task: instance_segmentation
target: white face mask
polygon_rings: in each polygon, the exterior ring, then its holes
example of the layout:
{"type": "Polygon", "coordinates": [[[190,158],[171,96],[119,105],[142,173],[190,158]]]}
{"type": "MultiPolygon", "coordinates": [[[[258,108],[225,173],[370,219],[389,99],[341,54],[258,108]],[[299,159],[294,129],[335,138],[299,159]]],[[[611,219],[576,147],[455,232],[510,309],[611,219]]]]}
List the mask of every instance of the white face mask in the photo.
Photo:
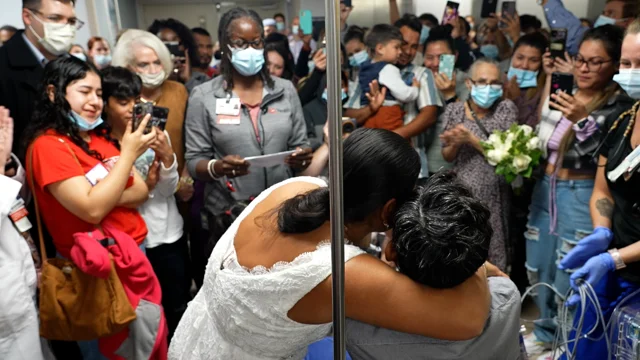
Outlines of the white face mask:
{"type": "Polygon", "coordinates": [[[30,24],[29,27],[34,35],[38,38],[39,42],[47,51],[53,55],[58,56],[68,52],[74,42],[76,33],[76,28],[69,24],[61,24],[45,22],[39,19],[35,14],[31,13],[34,19],[36,19],[43,25],[44,31],[44,36],[40,37],[30,24]]]}
{"type": "Polygon", "coordinates": [[[142,81],[144,87],[150,89],[154,89],[160,87],[164,83],[166,76],[165,70],[163,70],[154,74],[150,74],[138,73],[142,81]]]}

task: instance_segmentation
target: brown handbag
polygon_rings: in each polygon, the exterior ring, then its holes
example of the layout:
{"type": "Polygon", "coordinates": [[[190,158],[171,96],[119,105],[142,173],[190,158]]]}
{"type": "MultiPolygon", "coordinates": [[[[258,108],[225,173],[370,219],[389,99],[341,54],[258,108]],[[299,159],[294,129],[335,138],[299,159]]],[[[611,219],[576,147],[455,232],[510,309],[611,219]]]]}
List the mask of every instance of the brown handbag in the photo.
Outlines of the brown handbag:
{"type": "MultiPolygon", "coordinates": [[[[41,255],[43,260],[39,299],[40,334],[43,338],[51,340],[78,341],[92,340],[116,334],[126,328],[136,317],[135,312],[116,273],[115,265],[112,258],[110,274],[106,280],[84,273],[70,260],[58,258],[48,259],[46,253],[42,231],[42,227],[34,183],[33,168],[33,150],[30,149],[29,159],[30,163],[29,170],[30,183],[34,199],[41,255]]],[[[66,142],[62,141],[67,147],[80,167],[81,166],[75,154],[66,142]]]]}

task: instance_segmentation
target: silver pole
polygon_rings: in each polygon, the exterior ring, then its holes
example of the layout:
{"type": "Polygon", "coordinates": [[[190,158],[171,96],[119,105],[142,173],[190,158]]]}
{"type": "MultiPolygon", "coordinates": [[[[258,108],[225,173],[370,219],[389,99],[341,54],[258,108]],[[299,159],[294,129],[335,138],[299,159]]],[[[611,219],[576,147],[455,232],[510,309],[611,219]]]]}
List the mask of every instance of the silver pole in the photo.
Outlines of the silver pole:
{"type": "Polygon", "coordinates": [[[330,218],[332,237],[332,279],[333,290],[332,294],[333,314],[334,359],[345,360],[345,313],[344,290],[344,230],[343,207],[343,166],[342,157],[343,153],[342,134],[341,70],[340,55],[340,0],[326,0],[325,7],[326,20],[325,25],[327,60],[327,78],[328,100],[327,104],[329,128],[330,159],[329,157],[330,203],[331,209],[330,218]]]}

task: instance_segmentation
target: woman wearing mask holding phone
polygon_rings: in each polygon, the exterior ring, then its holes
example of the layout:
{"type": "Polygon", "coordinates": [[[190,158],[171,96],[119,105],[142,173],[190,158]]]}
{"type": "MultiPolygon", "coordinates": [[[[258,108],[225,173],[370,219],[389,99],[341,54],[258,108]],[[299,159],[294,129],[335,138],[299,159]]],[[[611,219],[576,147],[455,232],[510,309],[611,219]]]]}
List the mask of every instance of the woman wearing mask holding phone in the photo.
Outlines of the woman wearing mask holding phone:
{"type": "Polygon", "coordinates": [[[114,50],[112,65],[127,68],[138,75],[142,81],[142,90],[140,98],[141,102],[150,102],[157,106],[169,108],[166,130],[170,135],[173,150],[176,155],[178,163],[178,170],[181,175],[179,186],[176,196],[180,202],[188,202],[193,195],[193,181],[185,166],[183,132],[186,107],[188,98],[188,94],[184,85],[168,79],[174,67],[169,51],[163,42],[157,37],[146,31],[132,29],[126,31],[121,37],[114,50]]]}
{"type": "MultiPolygon", "coordinates": [[[[620,94],[620,86],[611,79],[618,70],[623,32],[618,26],[605,25],[585,32],[574,61],[573,77],[575,84],[571,95],[560,90],[550,95],[553,73],[560,71],[558,61],[546,53],[543,60],[547,80],[541,103],[541,120],[537,131],[545,161],[541,165],[545,172],[534,187],[526,234],[526,266],[530,284],[543,283],[552,284],[561,295],[569,290],[569,278],[574,269],[559,269],[556,265],[569,250],[593,232],[589,211],[589,200],[593,191],[597,166],[594,156],[600,137],[600,131],[606,119],[616,108],[616,103],[625,96],[620,94]]],[[[533,333],[525,336],[526,348],[533,354],[539,354],[551,349],[557,326],[553,318],[557,316],[559,306],[565,306],[562,299],[545,286],[537,289],[536,301],[540,311],[540,320],[536,321],[533,333]]]]}
{"type": "Polygon", "coordinates": [[[297,92],[290,81],[271,77],[265,63],[263,30],[260,18],[255,12],[241,8],[234,8],[222,17],[218,32],[222,53],[221,76],[195,88],[191,95],[185,124],[186,154],[188,170],[195,178],[207,182],[205,190],[205,209],[213,216],[223,213],[238,201],[248,201],[272,185],[293,176],[295,172],[302,171],[310,165],[312,158],[311,149],[308,145],[304,118],[297,92]],[[282,164],[266,168],[253,167],[243,158],[273,154],[296,149],[294,154],[287,157],[282,164]]]}
{"type": "MultiPolygon", "coordinates": [[[[593,193],[590,200],[591,218],[595,229],[592,235],[584,239],[560,261],[560,268],[579,269],[571,275],[571,285],[577,292],[579,279],[587,282],[594,288],[598,296],[605,321],[609,321],[613,309],[619,304],[628,305],[638,301],[639,296],[629,298],[621,304],[622,300],[640,288],[640,208],[638,204],[640,184],[640,175],[635,167],[631,172],[615,170],[626,170],[630,166],[624,160],[639,147],[640,131],[639,118],[640,98],[640,21],[636,20],[628,28],[622,46],[620,64],[620,72],[613,78],[627,93],[632,98],[616,103],[616,110],[607,118],[602,130],[602,140],[598,153],[599,161],[593,193]]],[[[600,333],[594,333],[590,339],[580,339],[575,347],[569,345],[569,350],[579,359],[584,358],[605,359],[610,352],[604,339],[597,341],[592,340],[600,337],[600,333]]],[[[587,316],[582,328],[591,329],[596,324],[595,316],[587,316]]],[[[577,304],[578,300],[575,296],[569,299],[569,303],[577,304]]],[[[590,304],[586,314],[596,314],[590,304]]],[[[570,340],[574,339],[576,334],[572,334],[570,340]]]]}
{"type": "Polygon", "coordinates": [[[508,222],[506,216],[509,210],[510,192],[509,186],[501,176],[495,174],[495,169],[486,161],[480,141],[486,141],[491,133],[497,130],[505,131],[517,120],[517,108],[511,100],[502,100],[503,92],[502,75],[499,70],[497,62],[486,59],[480,59],[473,64],[469,72],[469,77],[466,81],[471,95],[467,102],[456,102],[448,105],[443,116],[444,133],[439,137],[443,145],[442,154],[445,160],[454,163],[453,169],[478,198],[484,199],[485,205],[492,211],[491,224],[494,230],[489,252],[489,261],[504,271],[507,266],[507,248],[508,222]]]}

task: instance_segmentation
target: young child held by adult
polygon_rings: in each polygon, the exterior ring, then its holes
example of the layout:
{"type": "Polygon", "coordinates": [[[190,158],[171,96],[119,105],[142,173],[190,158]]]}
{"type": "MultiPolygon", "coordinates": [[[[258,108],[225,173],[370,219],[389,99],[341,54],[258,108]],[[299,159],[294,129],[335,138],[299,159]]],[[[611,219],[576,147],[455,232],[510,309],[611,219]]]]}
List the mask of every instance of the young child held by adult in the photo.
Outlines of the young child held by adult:
{"type": "Polygon", "coordinates": [[[401,48],[404,41],[402,34],[398,28],[385,24],[374,25],[365,39],[365,44],[368,48],[371,59],[363,63],[360,68],[359,83],[362,90],[361,105],[366,106],[370,103],[366,96],[370,89],[369,84],[374,80],[378,80],[379,85],[387,89],[387,93],[383,104],[377,112],[365,122],[364,127],[371,128],[381,128],[389,130],[394,130],[404,125],[404,112],[401,104],[415,101],[419,94],[419,82],[413,77],[404,79],[399,69],[395,65],[401,53],[401,48]]]}

